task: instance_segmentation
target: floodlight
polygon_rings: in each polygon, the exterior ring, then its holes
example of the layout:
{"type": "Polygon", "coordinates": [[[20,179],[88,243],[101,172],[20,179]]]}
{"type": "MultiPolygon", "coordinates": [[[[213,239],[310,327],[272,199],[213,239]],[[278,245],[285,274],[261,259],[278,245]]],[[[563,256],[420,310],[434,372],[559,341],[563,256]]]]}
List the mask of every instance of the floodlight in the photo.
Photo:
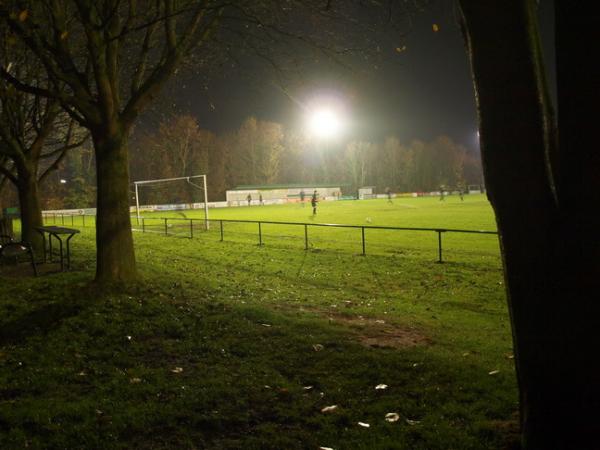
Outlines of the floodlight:
{"type": "Polygon", "coordinates": [[[309,128],[312,133],[319,137],[324,138],[333,137],[339,133],[342,125],[339,117],[332,110],[326,109],[321,109],[312,113],[309,119],[309,128]]]}

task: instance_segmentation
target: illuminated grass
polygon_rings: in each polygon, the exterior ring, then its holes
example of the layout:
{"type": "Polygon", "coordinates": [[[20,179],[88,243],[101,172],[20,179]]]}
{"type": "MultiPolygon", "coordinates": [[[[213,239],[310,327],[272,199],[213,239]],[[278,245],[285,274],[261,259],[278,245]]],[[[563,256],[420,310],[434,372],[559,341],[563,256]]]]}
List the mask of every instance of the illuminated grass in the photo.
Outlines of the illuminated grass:
{"type": "MultiPolygon", "coordinates": [[[[73,240],[74,272],[32,278],[0,276],[0,448],[111,448],[302,449],[324,446],[336,449],[493,449],[507,447],[517,402],[509,327],[498,256],[482,259],[467,251],[446,264],[436,264],[430,255],[402,245],[402,251],[361,256],[345,247],[304,251],[296,240],[257,247],[251,238],[221,242],[211,233],[199,234],[194,240],[134,233],[139,268],[144,281],[126,290],[100,296],[88,284],[94,269],[94,229],[87,228],[73,240]],[[388,424],[383,417],[390,412],[399,413],[400,421],[388,424]],[[323,406],[339,405],[332,414],[320,413],[323,406]],[[380,382],[390,386],[384,390],[374,389],[380,382]],[[359,427],[358,421],[369,423],[371,428],[359,427]]],[[[453,222],[465,227],[490,229],[492,221],[488,204],[455,206],[471,211],[469,220],[454,211],[449,198],[444,206],[435,203],[436,199],[422,199],[424,217],[413,216],[425,226],[449,226],[453,222]],[[453,213],[445,218],[434,212],[437,207],[453,213]],[[439,216],[441,224],[430,221],[439,216]]],[[[223,214],[243,213],[253,218],[294,215],[293,208],[253,208],[222,210],[223,214]]],[[[356,220],[359,214],[343,213],[344,208],[376,206],[377,202],[340,202],[338,222],[356,220]]]]}

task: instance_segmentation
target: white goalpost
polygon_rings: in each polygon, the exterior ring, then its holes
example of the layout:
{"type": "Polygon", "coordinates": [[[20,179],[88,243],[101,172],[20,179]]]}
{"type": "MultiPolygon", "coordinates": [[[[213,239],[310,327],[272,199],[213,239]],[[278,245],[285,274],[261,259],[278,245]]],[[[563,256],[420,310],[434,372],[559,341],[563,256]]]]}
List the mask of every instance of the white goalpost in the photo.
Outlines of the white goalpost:
{"type": "Polygon", "coordinates": [[[203,202],[205,217],[205,227],[207,231],[209,228],[209,220],[207,194],[207,182],[206,175],[194,175],[190,176],[149,180],[134,181],[136,209],[136,216],[139,225],[140,215],[140,203],[139,186],[156,185],[163,183],[169,183],[179,181],[184,181],[188,184],[197,188],[203,191],[203,202]],[[201,181],[201,185],[195,183],[191,180],[201,181]]]}

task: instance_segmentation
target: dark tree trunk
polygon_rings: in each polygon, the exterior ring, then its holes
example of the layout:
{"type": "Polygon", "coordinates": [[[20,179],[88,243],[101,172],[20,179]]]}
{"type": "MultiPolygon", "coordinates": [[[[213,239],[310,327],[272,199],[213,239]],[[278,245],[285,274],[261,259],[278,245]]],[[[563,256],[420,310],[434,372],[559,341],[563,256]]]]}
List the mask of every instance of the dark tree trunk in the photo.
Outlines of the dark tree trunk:
{"type": "Polygon", "coordinates": [[[20,208],[21,226],[21,239],[31,244],[36,254],[39,255],[43,252],[43,243],[41,235],[35,229],[43,225],[41,204],[39,194],[39,188],[36,171],[28,165],[19,163],[17,164],[18,174],[18,192],[20,208]]]}
{"type": "MultiPolygon", "coordinates": [[[[593,220],[594,206],[581,204],[563,195],[561,180],[577,178],[572,165],[579,157],[572,147],[556,146],[554,119],[545,81],[534,0],[503,2],[488,0],[460,0],[464,28],[471,64],[477,100],[483,164],[488,196],[494,208],[499,231],[512,326],[519,387],[523,449],[574,449],[599,448],[600,423],[597,418],[600,407],[600,374],[598,358],[599,341],[597,325],[600,315],[598,297],[600,276],[597,256],[598,238],[592,233],[581,233],[593,220]]],[[[575,108],[564,115],[591,113],[586,119],[597,118],[588,110],[575,108]]],[[[598,192],[597,177],[582,184],[598,192]]],[[[569,72],[581,70],[579,65],[568,67],[569,72]]],[[[561,94],[572,96],[582,92],[570,91],[561,94]]],[[[586,8],[578,7],[580,16],[586,13],[586,8]]],[[[584,129],[577,132],[592,132],[593,128],[584,129]]]]}
{"type": "Polygon", "coordinates": [[[137,275],[130,218],[130,198],[128,164],[127,138],[123,132],[108,133],[103,131],[97,131],[93,134],[95,150],[97,173],[97,226],[96,230],[97,260],[96,281],[103,283],[128,282],[135,280],[137,275]]]}

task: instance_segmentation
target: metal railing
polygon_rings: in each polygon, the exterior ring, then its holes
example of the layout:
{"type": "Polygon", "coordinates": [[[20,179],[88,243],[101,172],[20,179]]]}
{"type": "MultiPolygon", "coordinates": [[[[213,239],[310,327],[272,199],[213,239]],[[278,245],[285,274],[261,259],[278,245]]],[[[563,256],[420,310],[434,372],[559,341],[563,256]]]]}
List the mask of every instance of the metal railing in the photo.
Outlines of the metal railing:
{"type": "MultiPolygon", "coordinates": [[[[360,230],[361,254],[367,256],[367,247],[366,230],[380,230],[414,232],[433,233],[437,234],[437,262],[443,262],[443,234],[452,233],[487,235],[497,235],[497,231],[473,230],[442,228],[410,227],[379,226],[373,225],[356,225],[300,222],[265,221],[234,219],[211,219],[207,221],[202,218],[142,218],[138,220],[132,216],[133,229],[144,233],[148,232],[174,236],[178,236],[193,239],[196,232],[209,232],[207,222],[211,222],[210,233],[218,232],[220,242],[226,241],[225,224],[255,224],[257,243],[260,247],[265,244],[263,229],[263,225],[273,225],[297,227],[303,228],[304,247],[305,251],[310,249],[309,231],[310,227],[346,229],[353,229],[360,230]]],[[[85,215],[50,214],[44,215],[45,223],[76,226],[95,226],[95,216],[85,215]]]]}

